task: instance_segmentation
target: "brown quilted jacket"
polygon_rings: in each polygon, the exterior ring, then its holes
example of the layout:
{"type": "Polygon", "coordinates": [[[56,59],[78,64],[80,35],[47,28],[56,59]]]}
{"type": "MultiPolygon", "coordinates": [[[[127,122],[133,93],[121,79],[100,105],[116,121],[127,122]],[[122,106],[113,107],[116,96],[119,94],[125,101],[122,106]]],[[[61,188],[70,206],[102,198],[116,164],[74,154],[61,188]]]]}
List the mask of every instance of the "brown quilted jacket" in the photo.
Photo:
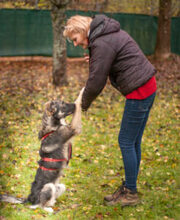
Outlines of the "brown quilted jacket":
{"type": "Polygon", "coordinates": [[[108,78],[110,79],[112,85],[125,96],[144,84],[154,75],[156,71],[152,64],[148,60],[143,53],[135,41],[124,31],[120,27],[120,23],[117,21],[104,15],[96,15],[92,22],[90,27],[89,42],[89,52],[90,56],[89,71],[89,77],[86,84],[82,99],[82,106],[83,110],[87,110],[91,104],[94,99],[99,95],[105,86],[108,78]]]}

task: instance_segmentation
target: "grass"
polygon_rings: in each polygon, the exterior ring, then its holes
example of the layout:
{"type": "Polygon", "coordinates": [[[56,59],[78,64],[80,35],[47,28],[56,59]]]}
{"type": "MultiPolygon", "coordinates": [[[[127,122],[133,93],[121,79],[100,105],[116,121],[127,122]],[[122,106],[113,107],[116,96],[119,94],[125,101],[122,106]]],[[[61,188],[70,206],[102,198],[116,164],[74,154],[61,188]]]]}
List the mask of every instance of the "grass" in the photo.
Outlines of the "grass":
{"type": "MultiPolygon", "coordinates": [[[[180,186],[179,171],[179,135],[178,118],[179,114],[178,109],[178,96],[169,89],[166,93],[158,92],[143,138],[142,149],[142,160],[140,173],[138,181],[138,189],[142,194],[142,203],[135,207],[128,207],[122,208],[118,205],[112,207],[104,206],[103,201],[104,195],[111,193],[120,185],[124,174],[122,158],[117,140],[124,104],[124,98],[109,85],[107,85],[104,91],[92,105],[88,112],[83,115],[83,131],[81,135],[74,138],[73,145],[73,157],[68,168],[64,171],[65,175],[61,181],[67,186],[67,191],[57,201],[54,208],[54,213],[50,214],[40,209],[32,210],[28,208],[28,205],[19,205],[4,203],[0,204],[1,212],[0,219],[17,220],[42,219],[53,220],[62,219],[68,220],[74,219],[79,220],[88,219],[128,219],[132,220],[139,219],[179,219],[180,215],[179,190],[180,186]]],[[[30,93],[20,87],[13,93],[2,91],[1,95],[0,112],[1,116],[0,121],[0,134],[1,140],[0,144],[1,164],[0,172],[1,178],[1,193],[7,193],[19,197],[26,197],[30,190],[30,185],[33,180],[37,167],[37,162],[39,158],[38,151],[40,144],[37,137],[41,122],[42,110],[43,103],[54,97],[64,97],[67,101],[71,101],[75,100],[82,86],[83,82],[79,82],[75,76],[69,77],[70,83],[68,87],[54,90],[50,83],[37,91],[30,93]]]]}

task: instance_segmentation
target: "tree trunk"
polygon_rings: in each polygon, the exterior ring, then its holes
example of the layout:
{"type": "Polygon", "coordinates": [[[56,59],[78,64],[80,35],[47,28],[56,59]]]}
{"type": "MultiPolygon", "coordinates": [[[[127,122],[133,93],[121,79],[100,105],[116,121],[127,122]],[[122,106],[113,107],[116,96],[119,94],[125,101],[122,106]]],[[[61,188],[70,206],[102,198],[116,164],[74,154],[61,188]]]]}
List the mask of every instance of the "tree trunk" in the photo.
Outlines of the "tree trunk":
{"type": "Polygon", "coordinates": [[[158,27],[157,38],[156,42],[155,53],[155,58],[158,59],[164,59],[169,57],[171,53],[170,37],[171,33],[171,0],[158,0],[160,1],[159,6],[159,10],[158,27]]]}
{"type": "Polygon", "coordinates": [[[94,10],[95,8],[95,12],[96,11],[103,13],[106,9],[108,5],[109,1],[108,3],[108,0],[104,0],[103,2],[98,2],[100,1],[96,0],[94,10]]]}
{"type": "Polygon", "coordinates": [[[65,85],[69,82],[67,82],[66,69],[66,50],[65,39],[63,36],[63,30],[65,18],[65,14],[66,6],[69,2],[68,0],[60,0],[62,1],[56,0],[51,0],[52,8],[51,12],[53,31],[53,74],[53,84],[56,86],[60,86],[65,85]]]}

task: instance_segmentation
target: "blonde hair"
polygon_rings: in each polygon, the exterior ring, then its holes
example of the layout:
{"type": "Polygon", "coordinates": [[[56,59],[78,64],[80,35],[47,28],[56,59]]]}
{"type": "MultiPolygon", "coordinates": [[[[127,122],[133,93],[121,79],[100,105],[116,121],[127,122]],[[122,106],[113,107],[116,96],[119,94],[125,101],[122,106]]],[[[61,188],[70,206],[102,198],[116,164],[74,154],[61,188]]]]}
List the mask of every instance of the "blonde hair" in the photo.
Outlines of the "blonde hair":
{"type": "Polygon", "coordinates": [[[77,33],[84,34],[82,35],[87,36],[88,34],[88,32],[90,28],[90,26],[92,19],[91,17],[77,15],[70,17],[67,21],[67,23],[65,27],[65,29],[63,33],[64,37],[69,38],[71,38],[72,34],[77,33]]]}

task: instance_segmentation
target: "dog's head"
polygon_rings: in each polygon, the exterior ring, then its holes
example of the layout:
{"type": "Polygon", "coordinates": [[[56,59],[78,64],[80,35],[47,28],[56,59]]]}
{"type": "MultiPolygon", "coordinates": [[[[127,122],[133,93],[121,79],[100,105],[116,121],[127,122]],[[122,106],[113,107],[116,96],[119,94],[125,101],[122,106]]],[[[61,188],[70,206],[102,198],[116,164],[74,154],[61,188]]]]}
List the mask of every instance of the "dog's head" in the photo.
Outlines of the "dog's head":
{"type": "Polygon", "coordinates": [[[45,104],[45,111],[48,116],[52,116],[56,119],[60,119],[64,118],[69,115],[73,114],[75,110],[75,104],[73,103],[65,103],[64,101],[60,101],[56,100],[57,101],[50,101],[45,104]]]}

